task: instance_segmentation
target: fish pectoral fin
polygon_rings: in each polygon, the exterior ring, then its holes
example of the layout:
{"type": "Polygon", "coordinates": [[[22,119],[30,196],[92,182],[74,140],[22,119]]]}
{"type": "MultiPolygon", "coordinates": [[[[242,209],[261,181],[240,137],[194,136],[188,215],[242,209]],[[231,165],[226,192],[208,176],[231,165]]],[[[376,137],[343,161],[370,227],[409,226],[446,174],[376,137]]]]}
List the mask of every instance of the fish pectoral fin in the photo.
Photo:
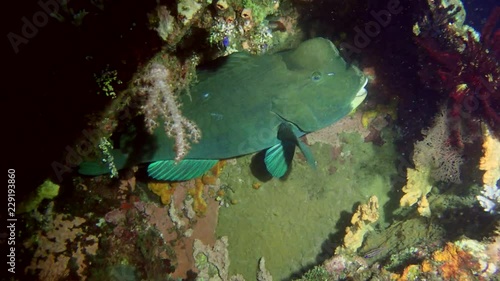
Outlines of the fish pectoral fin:
{"type": "Polygon", "coordinates": [[[294,124],[288,122],[284,122],[280,124],[278,132],[278,139],[284,141],[288,141],[298,146],[309,164],[312,168],[316,168],[316,164],[312,152],[308,146],[297,137],[297,135],[300,135],[299,130],[294,124]]]}
{"type": "Polygon", "coordinates": [[[149,176],[157,180],[176,181],[182,181],[191,179],[196,178],[201,176],[207,171],[213,167],[219,160],[209,159],[186,159],[178,162],[174,160],[166,160],[156,161],[149,164],[147,170],[149,176]]]}
{"type": "Polygon", "coordinates": [[[311,150],[305,143],[300,140],[298,140],[298,145],[302,153],[306,159],[308,164],[313,168],[315,169],[316,167],[316,162],[313,155],[311,150]]]}
{"type": "Polygon", "coordinates": [[[280,178],[284,176],[288,170],[291,164],[293,157],[295,149],[295,143],[288,141],[281,141],[281,143],[275,145],[266,150],[265,155],[264,162],[269,173],[274,177],[280,178]]]}

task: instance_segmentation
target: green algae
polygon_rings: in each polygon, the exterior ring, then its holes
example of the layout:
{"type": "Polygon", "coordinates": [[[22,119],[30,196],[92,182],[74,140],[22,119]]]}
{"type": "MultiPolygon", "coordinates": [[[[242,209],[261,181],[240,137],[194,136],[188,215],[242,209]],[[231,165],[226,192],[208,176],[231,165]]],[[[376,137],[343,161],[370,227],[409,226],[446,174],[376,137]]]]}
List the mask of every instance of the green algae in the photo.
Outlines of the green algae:
{"type": "MultiPolygon", "coordinates": [[[[234,198],[238,200],[238,204],[220,210],[217,236],[229,236],[230,275],[240,273],[248,280],[254,280],[259,257],[265,257],[267,268],[276,280],[285,280],[305,267],[316,264],[318,255],[326,250],[321,248],[333,233],[343,235],[354,206],[365,201],[372,195],[376,195],[379,199],[382,222],[384,217],[384,206],[389,200],[388,194],[391,188],[391,178],[397,173],[394,161],[396,155],[393,144],[388,142],[381,147],[365,142],[357,132],[341,135],[342,145],[342,153],[336,159],[332,159],[332,146],[318,143],[310,146],[317,161],[317,168],[313,169],[304,161],[296,157],[293,163],[293,169],[286,180],[273,179],[265,183],[257,190],[251,186],[258,181],[251,173],[249,168],[251,156],[239,158],[236,165],[227,165],[221,177],[222,182],[229,185],[234,191],[234,198]],[[343,220],[339,222],[343,213],[343,220]]],[[[331,241],[338,245],[342,241],[331,241]]],[[[333,247],[327,254],[333,254],[333,247]]]]}

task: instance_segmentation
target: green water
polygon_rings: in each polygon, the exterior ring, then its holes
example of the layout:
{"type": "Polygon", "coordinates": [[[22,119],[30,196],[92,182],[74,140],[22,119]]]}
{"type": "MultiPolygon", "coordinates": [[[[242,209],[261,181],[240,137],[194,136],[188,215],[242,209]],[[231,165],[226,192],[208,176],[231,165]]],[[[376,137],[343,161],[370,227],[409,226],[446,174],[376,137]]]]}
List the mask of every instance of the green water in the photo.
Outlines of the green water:
{"type": "MultiPolygon", "coordinates": [[[[274,179],[262,184],[258,190],[252,189],[252,183],[259,182],[251,173],[249,168],[251,156],[239,158],[236,164],[226,166],[221,177],[222,183],[228,184],[235,192],[233,197],[238,200],[237,204],[220,210],[217,236],[227,235],[229,239],[230,274],[240,273],[248,280],[255,280],[259,257],[265,257],[267,268],[273,276],[274,280],[283,280],[289,278],[291,274],[306,266],[314,264],[318,255],[323,252],[322,245],[329,239],[329,234],[339,232],[343,234],[346,224],[336,225],[342,213],[349,221],[354,206],[361,202],[366,202],[371,195],[377,195],[381,208],[381,217],[383,217],[383,206],[388,200],[388,194],[391,188],[390,177],[396,174],[394,162],[395,156],[394,147],[390,142],[379,148],[369,143],[364,143],[359,134],[353,133],[342,136],[342,157],[332,161],[331,145],[317,143],[311,147],[317,163],[316,171],[305,162],[295,157],[291,174],[285,181],[274,179]]],[[[334,250],[332,246],[327,252],[331,255],[334,250]]]]}

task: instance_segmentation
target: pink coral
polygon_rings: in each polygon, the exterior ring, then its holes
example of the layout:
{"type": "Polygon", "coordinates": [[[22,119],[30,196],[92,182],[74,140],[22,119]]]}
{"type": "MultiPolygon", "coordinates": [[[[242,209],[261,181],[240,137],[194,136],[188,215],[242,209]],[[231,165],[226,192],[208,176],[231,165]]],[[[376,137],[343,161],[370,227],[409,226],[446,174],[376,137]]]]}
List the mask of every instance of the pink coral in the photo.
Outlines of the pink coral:
{"type": "Polygon", "coordinates": [[[201,136],[201,133],[195,123],[183,116],[180,110],[180,105],[177,100],[175,91],[170,84],[172,79],[170,72],[164,65],[157,63],[153,63],[146,68],[142,77],[137,81],[139,94],[147,97],[146,101],[142,108],[145,118],[146,126],[151,134],[156,129],[161,121],[167,135],[175,139],[176,160],[179,161],[187,154],[190,148],[190,142],[197,143],[201,136]]]}

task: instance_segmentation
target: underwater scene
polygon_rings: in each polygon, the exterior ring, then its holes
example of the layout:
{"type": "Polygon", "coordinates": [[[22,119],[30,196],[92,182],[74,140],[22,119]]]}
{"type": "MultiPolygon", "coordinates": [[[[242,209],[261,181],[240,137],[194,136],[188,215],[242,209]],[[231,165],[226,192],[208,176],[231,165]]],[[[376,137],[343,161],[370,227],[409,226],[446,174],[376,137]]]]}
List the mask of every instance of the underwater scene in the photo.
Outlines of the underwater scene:
{"type": "Polygon", "coordinates": [[[5,11],[5,68],[2,101],[4,151],[3,168],[7,175],[0,241],[6,266],[0,280],[226,281],[433,280],[500,280],[500,3],[496,0],[169,0],[122,1],[104,0],[44,0],[9,3],[5,11]]]}

